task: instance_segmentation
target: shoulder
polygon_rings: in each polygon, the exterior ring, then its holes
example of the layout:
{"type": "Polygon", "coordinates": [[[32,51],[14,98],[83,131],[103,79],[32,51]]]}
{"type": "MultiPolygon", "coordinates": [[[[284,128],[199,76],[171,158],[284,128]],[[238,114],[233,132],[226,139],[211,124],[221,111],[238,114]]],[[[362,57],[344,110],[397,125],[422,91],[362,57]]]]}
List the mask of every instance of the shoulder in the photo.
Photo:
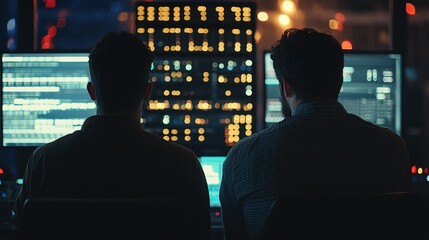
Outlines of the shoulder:
{"type": "MultiPolygon", "coordinates": [[[[353,130],[356,134],[356,137],[360,138],[365,139],[367,143],[375,143],[381,145],[378,147],[388,146],[392,147],[393,146],[400,147],[400,149],[405,148],[405,142],[403,138],[397,133],[385,127],[380,126],[372,123],[352,114],[348,114],[349,119],[351,119],[353,124],[353,130]]],[[[394,151],[394,149],[391,150],[394,151]]]]}
{"type": "Polygon", "coordinates": [[[161,137],[148,132],[144,132],[147,136],[147,140],[151,143],[148,144],[154,149],[152,150],[157,150],[159,154],[165,155],[169,156],[182,157],[193,159],[197,158],[196,157],[195,153],[190,149],[182,145],[175,143],[171,141],[167,141],[162,138],[161,137]]]}
{"type": "Polygon", "coordinates": [[[353,114],[348,113],[347,115],[349,119],[353,122],[355,126],[359,126],[361,130],[385,137],[393,140],[402,141],[402,138],[396,133],[389,129],[385,127],[380,126],[365,120],[360,117],[353,114]]]}
{"type": "Polygon", "coordinates": [[[70,142],[70,135],[73,134],[68,134],[53,141],[48,143],[43,144],[37,147],[30,155],[28,163],[28,167],[33,169],[42,167],[42,165],[45,167],[51,163],[55,162],[59,159],[59,155],[66,155],[70,152],[63,150],[67,148],[68,142],[70,142]]]}
{"type": "Polygon", "coordinates": [[[275,134],[277,130],[275,130],[277,125],[264,129],[250,136],[243,138],[232,147],[228,153],[225,161],[224,166],[228,167],[235,167],[235,166],[251,160],[259,152],[266,148],[267,145],[273,145],[273,134],[275,134]]]}
{"type": "Polygon", "coordinates": [[[296,127],[294,126],[299,123],[295,117],[288,117],[283,120],[277,123],[273,124],[273,125],[258,132],[248,137],[242,139],[235,145],[234,145],[230,151],[231,155],[239,152],[242,154],[249,154],[255,151],[259,151],[262,148],[266,148],[270,146],[275,146],[278,138],[287,138],[290,131],[296,127]]]}
{"type": "Polygon", "coordinates": [[[40,157],[57,153],[65,152],[63,151],[66,149],[74,142],[81,142],[78,136],[80,131],[79,130],[72,133],[63,136],[55,140],[48,143],[46,143],[37,147],[33,154],[34,157],[40,157]]]}
{"type": "Polygon", "coordinates": [[[175,170],[184,169],[189,169],[186,171],[193,171],[201,167],[198,159],[195,153],[190,149],[182,145],[169,141],[167,141],[162,138],[161,137],[148,132],[144,132],[144,141],[142,141],[146,144],[145,148],[147,151],[143,153],[147,157],[152,159],[156,159],[159,164],[165,164],[173,168],[178,168],[175,170]]]}

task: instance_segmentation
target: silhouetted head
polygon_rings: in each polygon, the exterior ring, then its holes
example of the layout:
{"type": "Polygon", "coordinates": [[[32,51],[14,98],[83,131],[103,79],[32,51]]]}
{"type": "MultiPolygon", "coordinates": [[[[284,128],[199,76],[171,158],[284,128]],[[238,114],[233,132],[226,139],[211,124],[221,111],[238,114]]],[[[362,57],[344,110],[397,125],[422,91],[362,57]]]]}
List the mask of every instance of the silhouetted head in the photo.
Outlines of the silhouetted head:
{"type": "Polygon", "coordinates": [[[149,72],[154,58],[152,53],[145,43],[144,43],[131,33],[120,32],[118,33],[109,33],[96,44],[89,56],[89,64],[91,76],[91,82],[88,86],[88,91],[92,82],[95,96],[92,96],[90,91],[91,98],[96,101],[98,110],[100,109],[104,112],[112,113],[117,112],[135,112],[141,105],[143,100],[148,100],[151,91],[147,91],[149,83],[149,72]]]}
{"type": "Polygon", "coordinates": [[[271,57],[273,60],[273,64],[277,77],[282,85],[286,82],[291,86],[296,95],[296,100],[337,100],[339,92],[343,82],[344,54],[338,41],[331,35],[326,33],[322,33],[310,28],[302,29],[288,29],[282,34],[281,38],[271,49],[271,57]]]}

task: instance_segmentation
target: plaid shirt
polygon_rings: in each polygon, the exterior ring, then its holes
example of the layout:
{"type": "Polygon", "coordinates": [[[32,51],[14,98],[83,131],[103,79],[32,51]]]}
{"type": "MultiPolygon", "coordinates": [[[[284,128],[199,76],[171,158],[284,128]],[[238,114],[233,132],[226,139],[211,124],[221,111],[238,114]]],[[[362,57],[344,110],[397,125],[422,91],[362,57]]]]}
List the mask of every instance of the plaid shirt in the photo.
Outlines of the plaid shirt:
{"type": "Polygon", "coordinates": [[[227,240],[234,239],[257,239],[260,235],[267,215],[272,204],[277,197],[285,193],[304,193],[309,192],[332,193],[336,192],[351,193],[375,193],[411,190],[410,161],[406,146],[402,138],[389,130],[365,121],[354,115],[348,114],[341,104],[337,102],[310,102],[299,105],[293,115],[276,124],[271,127],[242,140],[231,149],[223,166],[223,176],[220,193],[225,237],[227,240]]]}

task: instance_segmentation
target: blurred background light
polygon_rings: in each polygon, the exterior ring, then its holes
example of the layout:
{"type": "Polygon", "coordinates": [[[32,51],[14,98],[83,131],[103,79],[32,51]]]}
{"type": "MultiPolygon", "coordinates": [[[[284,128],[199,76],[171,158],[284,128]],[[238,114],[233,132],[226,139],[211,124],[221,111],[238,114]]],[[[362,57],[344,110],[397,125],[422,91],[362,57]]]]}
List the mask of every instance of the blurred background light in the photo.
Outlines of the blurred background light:
{"type": "Polygon", "coordinates": [[[259,12],[257,16],[259,21],[260,21],[264,22],[268,20],[269,18],[268,14],[265,12],[259,12]]]}
{"type": "Polygon", "coordinates": [[[284,14],[280,14],[278,19],[280,24],[280,25],[284,26],[288,26],[290,23],[290,17],[288,15],[284,14]]]}
{"type": "Polygon", "coordinates": [[[296,11],[296,7],[294,2],[291,0],[285,0],[284,2],[283,0],[282,7],[283,11],[287,13],[294,13],[296,11]]]}
{"type": "Polygon", "coordinates": [[[345,40],[341,43],[342,49],[347,50],[351,50],[353,48],[352,44],[350,40],[345,40]]]}
{"type": "Polygon", "coordinates": [[[415,15],[416,11],[416,10],[415,6],[411,3],[406,3],[406,13],[409,15],[415,15]]]}
{"type": "Polygon", "coordinates": [[[336,20],[332,19],[330,19],[329,22],[329,28],[333,30],[337,30],[338,28],[338,22],[336,20]]]}

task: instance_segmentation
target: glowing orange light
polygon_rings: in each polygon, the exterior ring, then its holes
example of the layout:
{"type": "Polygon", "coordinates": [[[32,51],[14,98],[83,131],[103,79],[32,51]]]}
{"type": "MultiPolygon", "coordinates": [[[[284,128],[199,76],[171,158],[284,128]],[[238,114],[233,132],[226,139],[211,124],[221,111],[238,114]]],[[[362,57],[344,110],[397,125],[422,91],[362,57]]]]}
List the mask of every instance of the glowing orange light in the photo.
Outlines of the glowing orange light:
{"type": "Polygon", "coordinates": [[[411,169],[411,173],[413,174],[417,173],[417,168],[414,164],[411,169]]]}
{"type": "Polygon", "coordinates": [[[415,15],[416,11],[415,7],[414,5],[410,3],[406,3],[406,13],[410,15],[415,15]]]}
{"type": "MultiPolygon", "coordinates": [[[[337,12],[335,15],[336,24],[336,28],[332,28],[330,29],[334,29],[339,31],[342,31],[343,29],[343,23],[345,22],[346,18],[344,14],[340,12],[337,12]]],[[[331,24],[331,19],[330,21],[330,26],[331,24]]]]}
{"type": "Polygon", "coordinates": [[[281,25],[285,26],[289,24],[290,22],[291,21],[289,16],[285,14],[281,14],[280,16],[279,14],[278,20],[281,25]]]}
{"type": "Polygon", "coordinates": [[[351,41],[347,40],[344,40],[341,45],[342,47],[342,49],[349,50],[351,50],[353,46],[352,45],[351,41]]]}
{"type": "Polygon", "coordinates": [[[122,12],[118,14],[117,19],[119,21],[124,22],[128,20],[129,16],[130,15],[126,12],[122,12]]]}
{"type": "Polygon", "coordinates": [[[330,20],[329,21],[329,28],[334,30],[338,29],[338,21],[333,19],[332,19],[330,20]]]}
{"type": "Polygon", "coordinates": [[[0,175],[3,175],[4,173],[4,171],[1,167],[0,169],[0,175]]]}
{"type": "Polygon", "coordinates": [[[46,0],[45,5],[46,8],[55,8],[56,6],[56,0],[46,0]]]}
{"type": "Polygon", "coordinates": [[[343,22],[347,19],[346,18],[344,14],[340,12],[337,12],[335,15],[335,19],[338,21],[343,22]]]}
{"type": "Polygon", "coordinates": [[[260,40],[262,36],[260,32],[257,31],[255,34],[255,41],[257,44],[260,40]]]}
{"type": "Polygon", "coordinates": [[[48,29],[48,35],[52,38],[56,36],[57,32],[57,27],[55,26],[50,26],[48,29]]]}

